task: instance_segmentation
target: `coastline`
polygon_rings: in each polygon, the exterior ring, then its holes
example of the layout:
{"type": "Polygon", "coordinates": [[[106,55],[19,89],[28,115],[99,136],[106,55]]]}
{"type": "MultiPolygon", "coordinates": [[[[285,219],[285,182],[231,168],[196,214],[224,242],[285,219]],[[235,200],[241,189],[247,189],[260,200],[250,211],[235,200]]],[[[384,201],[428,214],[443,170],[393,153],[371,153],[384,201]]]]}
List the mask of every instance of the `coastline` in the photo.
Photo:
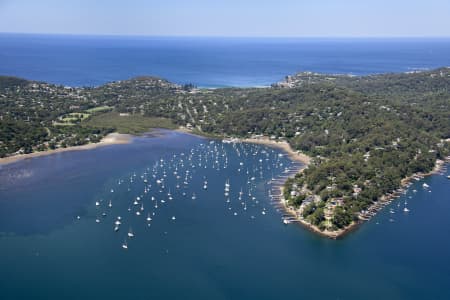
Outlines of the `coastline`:
{"type": "Polygon", "coordinates": [[[262,138],[252,138],[240,139],[241,142],[248,143],[259,144],[271,147],[279,148],[280,149],[287,153],[292,160],[305,164],[297,171],[297,173],[308,166],[311,162],[312,158],[305,154],[298,151],[293,150],[289,143],[285,141],[278,141],[270,140],[267,136],[262,138]]]}
{"type": "MultiPolygon", "coordinates": [[[[294,220],[289,221],[298,223],[307,229],[315,233],[327,238],[336,239],[342,236],[352,230],[359,223],[353,223],[346,228],[336,231],[322,231],[316,226],[307,222],[302,218],[299,215],[297,210],[291,206],[289,206],[283,196],[284,182],[279,187],[279,202],[281,205],[283,210],[286,214],[291,216],[294,220]]],[[[290,158],[294,161],[300,162],[303,164],[295,169],[290,171],[296,174],[301,172],[307,168],[311,162],[312,158],[301,152],[293,150],[289,143],[285,141],[280,142],[278,141],[270,140],[267,136],[262,138],[250,138],[239,140],[246,143],[251,143],[265,145],[271,147],[279,148],[288,154],[290,158]]]]}
{"type": "MultiPolygon", "coordinates": [[[[96,143],[90,143],[83,145],[61,148],[30,153],[24,154],[18,154],[0,158],[0,166],[10,164],[19,161],[36,157],[46,156],[58,153],[73,151],[89,150],[105,146],[111,145],[126,144],[130,143],[134,136],[135,135],[130,134],[126,134],[114,132],[103,137],[101,141],[96,143]]],[[[176,129],[169,129],[174,131],[199,137],[205,137],[195,133],[190,129],[181,126],[176,129]]]]}
{"type": "MultiPolygon", "coordinates": [[[[281,207],[285,214],[291,216],[290,222],[298,223],[312,232],[331,239],[336,239],[344,235],[355,228],[360,223],[353,223],[343,229],[336,231],[322,231],[316,226],[307,222],[302,218],[299,215],[297,210],[291,206],[289,206],[283,196],[284,181],[279,187],[279,197],[278,201],[281,205],[281,207]]],[[[303,164],[290,172],[296,174],[301,172],[309,166],[312,160],[311,157],[303,153],[294,150],[288,142],[284,141],[276,141],[272,140],[267,137],[236,139],[237,141],[247,143],[259,144],[280,149],[287,153],[290,159],[303,164]]]]}
{"type": "Polygon", "coordinates": [[[204,138],[208,138],[208,136],[207,135],[203,135],[195,131],[184,126],[179,126],[178,128],[174,129],[172,129],[173,131],[181,133],[198,137],[204,138]]]}
{"type": "MultiPolygon", "coordinates": [[[[433,170],[427,173],[416,173],[402,179],[401,182],[400,188],[391,194],[383,195],[380,200],[372,204],[366,211],[370,213],[370,218],[360,212],[358,215],[358,220],[341,229],[335,231],[321,230],[316,226],[306,221],[299,215],[297,210],[293,207],[288,205],[283,196],[283,189],[284,183],[280,185],[279,190],[280,194],[279,201],[285,213],[293,218],[288,222],[295,222],[300,224],[307,229],[321,236],[332,239],[336,239],[341,238],[354,230],[360,225],[369,220],[385,207],[402,194],[409,186],[414,178],[422,178],[439,173],[446,163],[450,162],[450,157],[448,157],[444,160],[436,160],[433,170]]],[[[282,140],[282,142],[271,140],[267,137],[258,138],[236,139],[240,142],[259,144],[268,146],[278,148],[286,152],[292,160],[303,163],[304,164],[291,172],[299,173],[306,169],[311,162],[311,157],[297,151],[294,151],[288,142],[282,140]]]]}
{"type": "MultiPolygon", "coordinates": [[[[75,151],[89,150],[105,146],[112,145],[126,144],[130,143],[134,135],[115,132],[109,134],[102,138],[100,142],[68,147],[64,148],[60,148],[24,154],[18,154],[0,158],[0,166],[10,164],[19,161],[36,157],[46,156],[64,152],[75,151]]],[[[191,130],[184,127],[178,127],[180,128],[174,129],[174,131],[197,136],[202,138],[202,136],[196,134],[191,130]]]]}
{"type": "Polygon", "coordinates": [[[444,160],[436,160],[435,165],[432,171],[425,173],[416,173],[402,179],[400,188],[399,188],[393,193],[384,195],[376,202],[369,206],[366,211],[371,215],[368,217],[361,213],[358,216],[358,220],[339,230],[335,231],[321,231],[318,227],[306,222],[301,218],[297,216],[295,209],[287,205],[283,198],[282,202],[287,212],[289,212],[296,217],[299,222],[310,230],[322,236],[333,239],[341,238],[345,235],[354,230],[360,225],[369,220],[385,207],[397,198],[401,196],[412,183],[413,179],[418,180],[441,172],[445,165],[450,162],[450,157],[448,157],[444,160]]]}
{"type": "MultiPolygon", "coordinates": [[[[432,171],[425,173],[416,173],[402,179],[400,186],[397,190],[389,194],[382,195],[378,201],[371,204],[364,213],[358,213],[358,220],[341,229],[335,231],[321,230],[316,226],[306,221],[293,206],[289,206],[283,195],[284,182],[293,175],[303,172],[311,163],[312,158],[305,154],[299,151],[295,151],[287,141],[274,141],[265,136],[264,137],[246,138],[231,138],[230,142],[258,144],[279,149],[286,153],[290,159],[301,164],[294,169],[289,170],[290,175],[282,182],[278,184],[279,195],[274,195],[285,214],[291,217],[283,216],[282,220],[288,223],[298,223],[312,232],[324,237],[332,239],[337,239],[342,237],[352,231],[365,222],[368,221],[387,205],[400,196],[410,185],[413,180],[417,180],[440,172],[445,165],[450,162],[450,156],[442,160],[436,160],[435,165],[432,171]]],[[[45,156],[63,152],[89,150],[109,145],[126,144],[131,142],[134,135],[115,133],[107,134],[99,143],[91,143],[83,145],[37,152],[26,154],[21,154],[0,158],[0,166],[31,158],[45,156]]],[[[204,138],[207,137],[194,132],[190,129],[185,127],[180,127],[172,131],[204,138]]]]}
{"type": "Polygon", "coordinates": [[[367,221],[368,221],[386,206],[399,197],[407,190],[412,183],[413,180],[420,180],[426,177],[440,173],[446,164],[450,162],[450,157],[447,157],[443,160],[436,160],[434,168],[430,172],[424,173],[418,172],[406,177],[401,180],[400,187],[395,191],[389,194],[383,195],[379,200],[371,205],[367,208],[366,213],[362,213],[358,214],[359,220],[355,225],[358,225],[367,221]]]}
{"type": "Polygon", "coordinates": [[[119,144],[126,144],[130,143],[132,139],[132,135],[126,134],[115,133],[111,133],[102,138],[101,142],[95,143],[90,143],[83,145],[64,148],[60,148],[52,150],[48,150],[36,152],[25,154],[19,154],[6,157],[0,159],[0,165],[4,165],[27,159],[55,154],[64,152],[85,150],[89,150],[105,146],[119,144]]]}

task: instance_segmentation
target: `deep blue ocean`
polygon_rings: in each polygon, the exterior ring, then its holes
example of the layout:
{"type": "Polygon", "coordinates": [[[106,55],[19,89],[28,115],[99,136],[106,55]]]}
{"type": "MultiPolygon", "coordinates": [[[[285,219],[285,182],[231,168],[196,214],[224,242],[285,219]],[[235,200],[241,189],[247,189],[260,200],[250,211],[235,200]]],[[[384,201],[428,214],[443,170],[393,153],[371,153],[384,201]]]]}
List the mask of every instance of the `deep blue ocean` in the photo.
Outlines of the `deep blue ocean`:
{"type": "Polygon", "coordinates": [[[250,86],[266,86],[281,80],[286,76],[301,71],[311,71],[323,73],[346,73],[358,75],[391,72],[402,72],[450,66],[450,39],[327,39],[309,38],[303,39],[283,38],[186,38],[150,37],[91,36],[38,35],[15,34],[0,34],[0,75],[13,75],[30,79],[72,86],[96,86],[110,81],[127,79],[138,75],[152,75],[164,78],[177,83],[192,83],[201,87],[250,86]]]}

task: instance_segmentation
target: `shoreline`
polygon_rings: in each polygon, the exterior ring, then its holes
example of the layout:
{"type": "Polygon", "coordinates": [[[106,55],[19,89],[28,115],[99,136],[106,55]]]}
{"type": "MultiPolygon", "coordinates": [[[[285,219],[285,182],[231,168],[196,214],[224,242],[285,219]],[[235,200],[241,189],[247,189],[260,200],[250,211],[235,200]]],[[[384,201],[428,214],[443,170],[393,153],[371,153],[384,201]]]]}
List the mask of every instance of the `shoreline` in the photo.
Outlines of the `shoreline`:
{"type": "MultiPolygon", "coordinates": [[[[63,148],[59,148],[51,150],[47,150],[35,152],[24,154],[18,154],[0,158],[0,166],[5,165],[32,158],[46,156],[64,152],[77,151],[90,150],[105,146],[111,145],[115,145],[126,144],[130,143],[134,136],[136,135],[114,132],[108,134],[102,138],[100,142],[94,143],[90,143],[82,145],[63,148]]],[[[184,127],[180,127],[176,129],[168,129],[173,131],[193,135],[199,137],[203,137],[196,134],[191,130],[184,127]]]]}
{"type": "MultiPolygon", "coordinates": [[[[400,196],[410,186],[413,179],[427,177],[439,173],[445,165],[445,164],[450,162],[450,157],[448,157],[444,160],[436,160],[435,165],[432,171],[425,173],[416,173],[402,179],[399,188],[391,194],[382,195],[378,201],[370,205],[365,212],[370,212],[370,218],[360,212],[358,215],[358,220],[341,229],[334,231],[322,231],[316,226],[306,221],[298,215],[298,211],[293,207],[288,205],[283,196],[283,190],[284,184],[279,187],[280,196],[279,201],[285,213],[295,219],[290,221],[291,222],[299,223],[301,225],[312,232],[324,237],[332,239],[338,239],[357,229],[357,227],[368,221],[387,205],[400,196]]],[[[301,172],[308,167],[311,162],[311,157],[297,151],[294,151],[288,142],[282,140],[282,142],[271,140],[267,137],[263,137],[259,138],[235,139],[240,142],[259,144],[268,146],[278,148],[286,152],[292,160],[303,163],[303,165],[292,171],[296,174],[301,172]]]]}
{"type": "Polygon", "coordinates": [[[412,183],[413,180],[420,180],[426,177],[437,174],[443,169],[446,164],[450,162],[450,157],[448,157],[444,160],[436,160],[435,165],[432,171],[425,173],[415,173],[410,176],[403,178],[400,186],[395,192],[381,196],[379,200],[368,207],[366,211],[370,213],[370,217],[364,217],[364,214],[360,213],[358,215],[358,220],[339,230],[335,231],[321,231],[318,227],[307,222],[302,218],[297,215],[297,211],[292,207],[287,205],[287,203],[283,197],[283,186],[280,187],[281,196],[280,200],[286,212],[293,216],[299,223],[311,231],[324,237],[332,239],[338,239],[343,237],[347,234],[357,229],[357,227],[368,221],[393,201],[402,195],[409,187],[412,183]]]}
{"type": "MultiPolygon", "coordinates": [[[[281,208],[286,215],[290,215],[294,219],[288,222],[297,223],[308,230],[323,237],[334,239],[341,237],[354,229],[360,223],[354,223],[343,229],[336,231],[322,231],[316,226],[307,222],[299,216],[297,210],[291,206],[289,206],[283,196],[284,181],[279,187],[279,198],[278,202],[281,204],[281,208]]],[[[272,140],[267,137],[261,137],[259,138],[249,138],[239,139],[241,138],[234,139],[238,142],[250,143],[263,145],[280,149],[288,154],[289,158],[294,161],[302,163],[302,165],[290,171],[296,173],[294,175],[302,172],[310,165],[312,158],[305,154],[298,151],[295,151],[287,141],[278,141],[272,140]]],[[[286,180],[291,177],[290,175],[286,180]]]]}
{"type": "Polygon", "coordinates": [[[400,187],[396,190],[389,194],[382,195],[378,201],[372,204],[366,209],[366,213],[360,213],[358,216],[360,221],[355,224],[358,225],[370,220],[373,217],[381,210],[403,194],[412,184],[413,180],[418,181],[426,177],[440,173],[446,164],[450,162],[450,157],[447,157],[443,160],[438,159],[435,161],[435,165],[431,171],[424,173],[418,172],[406,177],[401,180],[400,187]]]}
{"type": "MultiPolygon", "coordinates": [[[[308,230],[321,236],[326,237],[332,239],[336,239],[346,234],[354,229],[358,223],[353,224],[353,223],[346,228],[336,231],[322,231],[316,226],[307,222],[302,218],[298,214],[297,210],[291,206],[289,206],[283,196],[284,182],[279,188],[280,195],[279,201],[281,205],[284,212],[292,217],[296,220],[290,222],[298,223],[308,230]]],[[[293,150],[291,146],[288,142],[284,141],[281,142],[272,140],[266,137],[262,138],[250,138],[239,140],[246,143],[250,143],[259,144],[280,149],[287,153],[293,161],[301,162],[303,164],[297,168],[290,171],[296,174],[303,172],[308,166],[311,162],[312,158],[301,152],[293,150]]]]}
{"type": "Polygon", "coordinates": [[[103,137],[101,141],[96,143],[90,143],[83,145],[55,149],[36,152],[25,154],[19,154],[6,157],[0,159],[0,166],[9,164],[23,160],[38,157],[46,156],[64,152],[74,151],[89,150],[101,147],[110,145],[123,144],[127,144],[131,142],[133,136],[128,134],[111,133],[103,137]]]}
{"type": "MultiPolygon", "coordinates": [[[[341,238],[354,230],[360,225],[369,220],[394,200],[402,195],[411,184],[414,179],[419,180],[425,177],[439,173],[446,164],[450,162],[450,156],[442,160],[436,160],[435,165],[432,171],[425,173],[415,173],[402,179],[399,188],[393,192],[389,194],[382,195],[378,201],[371,204],[363,213],[358,213],[358,220],[341,229],[335,231],[321,230],[316,226],[308,222],[298,214],[298,209],[288,205],[283,196],[284,183],[293,176],[288,176],[284,182],[278,187],[280,194],[274,197],[279,197],[278,201],[282,209],[286,215],[290,215],[293,219],[287,220],[290,223],[298,223],[310,231],[326,238],[335,239],[341,238]]],[[[64,152],[85,150],[89,150],[109,145],[126,144],[130,143],[134,136],[129,134],[122,134],[116,132],[106,135],[99,143],[90,143],[83,145],[24,154],[13,155],[8,157],[0,158],[0,166],[36,157],[41,157],[64,152]]],[[[287,141],[278,141],[272,140],[267,137],[260,137],[256,138],[231,138],[230,142],[257,144],[279,149],[286,153],[292,161],[299,162],[303,164],[289,171],[295,175],[302,172],[310,165],[312,158],[305,154],[299,151],[295,151],[287,141]]],[[[180,127],[172,131],[204,138],[208,136],[200,135],[185,127],[180,127]]],[[[286,220],[284,215],[281,219],[286,220]]]]}
{"type": "Polygon", "coordinates": [[[297,173],[309,166],[311,162],[312,158],[305,154],[294,150],[288,142],[284,141],[277,141],[271,140],[267,137],[262,138],[252,138],[238,139],[242,142],[247,143],[259,144],[280,149],[287,153],[292,160],[305,164],[299,169],[297,173]]]}

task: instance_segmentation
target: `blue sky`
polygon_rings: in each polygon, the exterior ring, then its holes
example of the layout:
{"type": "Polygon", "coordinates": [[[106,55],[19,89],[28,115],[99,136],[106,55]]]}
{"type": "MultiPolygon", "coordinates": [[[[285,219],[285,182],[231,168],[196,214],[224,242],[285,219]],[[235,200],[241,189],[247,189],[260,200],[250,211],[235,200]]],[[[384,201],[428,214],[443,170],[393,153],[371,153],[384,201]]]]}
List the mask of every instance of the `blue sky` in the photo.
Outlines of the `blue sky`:
{"type": "Polygon", "coordinates": [[[276,1],[260,0],[164,0],[160,1],[148,0],[130,0],[124,1],[108,0],[0,0],[0,32],[87,34],[190,36],[268,36],[283,37],[288,36],[311,37],[377,37],[406,36],[450,36],[450,0],[280,0],[276,1]]]}

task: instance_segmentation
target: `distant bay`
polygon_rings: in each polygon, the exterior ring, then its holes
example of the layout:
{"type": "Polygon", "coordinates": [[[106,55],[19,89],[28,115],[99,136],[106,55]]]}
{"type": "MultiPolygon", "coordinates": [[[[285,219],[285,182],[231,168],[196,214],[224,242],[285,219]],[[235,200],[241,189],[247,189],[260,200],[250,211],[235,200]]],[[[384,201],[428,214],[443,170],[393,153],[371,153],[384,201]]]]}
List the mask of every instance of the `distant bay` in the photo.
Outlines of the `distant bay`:
{"type": "Polygon", "coordinates": [[[404,72],[450,66],[450,39],[413,38],[389,39],[361,39],[277,38],[239,38],[153,37],[89,36],[0,34],[0,75],[12,75],[30,79],[72,86],[96,86],[112,81],[121,80],[140,75],[152,75],[164,78],[177,83],[192,83],[200,87],[259,86],[266,86],[281,80],[287,75],[302,71],[312,71],[322,73],[344,73],[359,75],[392,72],[404,72]]]}

